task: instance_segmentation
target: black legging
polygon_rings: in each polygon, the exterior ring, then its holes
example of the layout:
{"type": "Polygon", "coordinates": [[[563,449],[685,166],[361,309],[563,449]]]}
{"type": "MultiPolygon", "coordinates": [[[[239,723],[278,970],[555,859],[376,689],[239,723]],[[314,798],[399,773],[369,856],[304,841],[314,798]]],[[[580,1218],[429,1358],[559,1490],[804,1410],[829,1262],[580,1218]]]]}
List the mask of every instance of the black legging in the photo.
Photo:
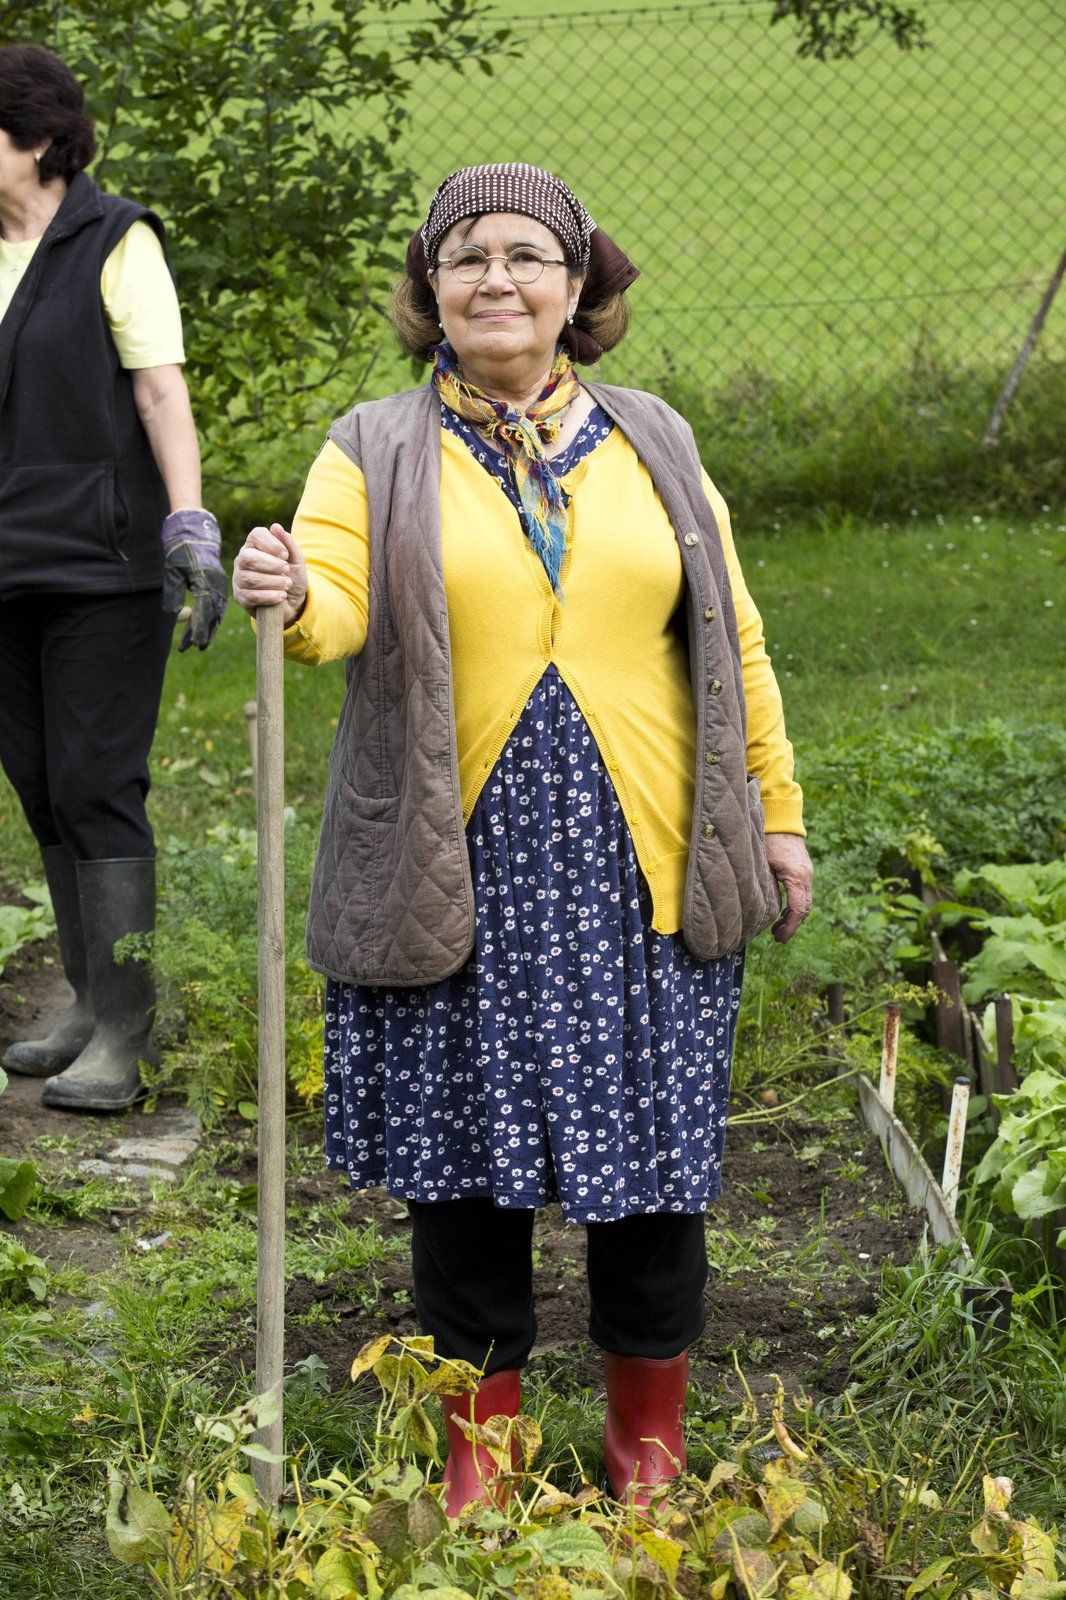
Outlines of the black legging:
{"type": "MultiPolygon", "coordinates": [[[[498,1209],[485,1197],[434,1203],[407,1201],[413,1227],[412,1254],[416,1308],[422,1331],[433,1336],[438,1353],[469,1361],[489,1373],[525,1365],[535,1339],[531,1247],[534,1212],[528,1209],[498,1209]]],[[[588,1330],[592,1341],[611,1354],[664,1359],[679,1355],[704,1331],[707,1266],[704,1214],[658,1213],[587,1225],[587,1268],[591,1311],[588,1330]]]]}
{"type": "Polygon", "coordinates": [[[163,613],[159,589],[131,594],[96,596],[34,593],[0,603],[0,762],[19,798],[34,836],[43,848],[62,844],[77,861],[154,856],[154,839],[144,808],[149,787],[148,756],[154,735],[174,617],[163,613]]]}

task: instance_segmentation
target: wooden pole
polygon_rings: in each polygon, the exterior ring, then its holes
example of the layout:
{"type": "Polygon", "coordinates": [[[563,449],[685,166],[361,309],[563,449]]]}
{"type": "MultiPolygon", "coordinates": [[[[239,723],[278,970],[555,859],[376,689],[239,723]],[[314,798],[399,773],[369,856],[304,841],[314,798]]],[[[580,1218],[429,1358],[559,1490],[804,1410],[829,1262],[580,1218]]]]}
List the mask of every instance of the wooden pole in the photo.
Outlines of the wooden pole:
{"type": "Polygon", "coordinates": [[[835,982],[828,985],[825,992],[826,998],[828,1019],[830,1027],[841,1036],[827,1044],[830,1050],[835,1050],[837,1057],[836,1075],[840,1076],[849,1070],[849,1065],[844,1056],[844,1044],[846,1020],[843,983],[835,982]]]}
{"type": "Polygon", "coordinates": [[[1066,273],[1066,252],[1064,252],[1050,281],[1021,348],[991,415],[982,442],[984,448],[994,447],[997,443],[1001,425],[1036,343],[1051,306],[1066,273]]]}
{"type": "MultiPolygon", "coordinates": [[[[271,1394],[276,1402],[276,1418],[257,1433],[256,1440],[280,1458],[283,1448],[284,1293],[285,1283],[285,1024],[283,612],[279,605],[257,608],[257,647],[258,987],[259,1037],[257,1345],[256,1388],[259,1395],[271,1394]]],[[[268,1506],[276,1506],[282,1490],[283,1468],[281,1461],[252,1461],[252,1471],[261,1497],[268,1506]]]]}
{"type": "Polygon", "coordinates": [[[999,1093],[1010,1093],[1017,1089],[1020,1081],[1013,1063],[1013,1023],[1011,998],[1007,993],[994,998],[995,1014],[998,1083],[999,1093]]]}

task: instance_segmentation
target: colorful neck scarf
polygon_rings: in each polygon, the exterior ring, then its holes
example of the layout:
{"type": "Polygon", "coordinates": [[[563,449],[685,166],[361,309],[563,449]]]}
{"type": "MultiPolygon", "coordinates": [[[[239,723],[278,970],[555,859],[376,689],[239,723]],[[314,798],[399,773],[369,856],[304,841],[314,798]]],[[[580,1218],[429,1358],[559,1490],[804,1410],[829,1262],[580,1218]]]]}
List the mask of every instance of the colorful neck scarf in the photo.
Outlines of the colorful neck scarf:
{"type": "Polygon", "coordinates": [[[453,411],[499,441],[513,469],[528,536],[545,569],[555,593],[559,592],[560,571],[566,545],[567,503],[561,485],[546,457],[544,445],[557,437],[566,411],[580,390],[569,354],[563,349],[558,350],[545,388],[527,412],[491,398],[462,375],[455,352],[446,341],[436,347],[433,382],[442,401],[453,411]]]}

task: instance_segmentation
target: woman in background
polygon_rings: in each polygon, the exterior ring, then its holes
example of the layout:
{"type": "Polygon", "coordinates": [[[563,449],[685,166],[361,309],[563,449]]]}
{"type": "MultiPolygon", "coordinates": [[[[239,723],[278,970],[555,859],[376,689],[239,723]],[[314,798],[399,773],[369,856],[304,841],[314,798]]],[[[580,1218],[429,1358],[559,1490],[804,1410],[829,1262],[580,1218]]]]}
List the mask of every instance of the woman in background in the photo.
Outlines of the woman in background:
{"type": "Polygon", "coordinates": [[[75,999],[47,1037],[12,1045],[2,1063],[10,1071],[46,1078],[44,1104],[76,1111],[112,1111],[130,1105],[140,1091],[140,1060],[148,1055],[156,993],[144,960],[115,960],[114,944],[128,934],[151,934],[155,918],[155,844],[145,810],[148,763],[175,617],[188,588],[193,611],[180,648],[207,646],[222,617],[227,587],[216,520],[200,507],[200,454],[184,377],[181,321],[160,219],[135,202],[103,193],[85,172],[96,144],[79,83],[64,62],[38,45],[0,47],[0,759],[38,844],[55,912],[62,963],[75,999]]]}

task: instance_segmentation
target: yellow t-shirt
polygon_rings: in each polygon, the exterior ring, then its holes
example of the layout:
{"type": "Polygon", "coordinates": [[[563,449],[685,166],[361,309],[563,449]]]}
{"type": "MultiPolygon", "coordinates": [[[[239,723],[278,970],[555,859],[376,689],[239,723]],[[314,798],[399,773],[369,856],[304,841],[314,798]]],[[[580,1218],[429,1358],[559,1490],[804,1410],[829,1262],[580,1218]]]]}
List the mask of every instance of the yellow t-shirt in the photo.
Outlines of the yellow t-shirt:
{"type": "MultiPolygon", "coordinates": [[[[571,507],[560,604],[503,488],[453,433],[442,428],[441,497],[442,554],[449,623],[463,819],[469,819],[482,787],[546,667],[553,663],[587,720],[616,790],[653,898],[653,927],[664,934],[681,929],[695,782],[696,725],[686,648],[672,623],[686,589],[676,538],[648,471],[618,427],[562,479],[571,507]]],[[[369,517],[364,475],[337,445],[327,442],[312,468],[291,530],[307,561],[309,584],[306,608],[284,636],[287,656],[313,665],[355,655],[365,644],[369,603],[369,517]]],[[[706,474],[703,483],[721,532],[738,622],[748,722],[746,768],[760,777],[768,830],[804,834],[801,787],[793,779],[793,751],[785,733],[781,696],[765,645],[761,618],[747,590],[734,547],[726,505],[706,474]]]]}
{"type": "MultiPolygon", "coordinates": [[[[122,368],[129,370],[183,363],[185,359],[180,310],[174,285],[158,237],[148,222],[135,221],[108,256],[101,273],[101,295],[122,368]]],[[[41,240],[10,242],[0,238],[0,319],[4,316],[41,240]]]]}

